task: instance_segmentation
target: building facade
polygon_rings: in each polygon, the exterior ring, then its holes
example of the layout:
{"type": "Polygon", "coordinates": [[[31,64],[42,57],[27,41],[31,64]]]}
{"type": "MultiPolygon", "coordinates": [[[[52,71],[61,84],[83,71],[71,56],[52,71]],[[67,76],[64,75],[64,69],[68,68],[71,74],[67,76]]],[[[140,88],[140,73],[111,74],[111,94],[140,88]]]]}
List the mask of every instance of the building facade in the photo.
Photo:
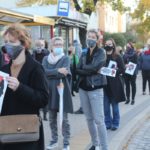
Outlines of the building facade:
{"type": "Polygon", "coordinates": [[[126,14],[121,14],[120,12],[112,10],[112,7],[108,4],[102,5],[102,6],[98,4],[97,5],[96,9],[98,14],[99,20],[98,18],[99,22],[98,26],[102,31],[106,32],[115,33],[122,32],[126,32],[126,14]]]}

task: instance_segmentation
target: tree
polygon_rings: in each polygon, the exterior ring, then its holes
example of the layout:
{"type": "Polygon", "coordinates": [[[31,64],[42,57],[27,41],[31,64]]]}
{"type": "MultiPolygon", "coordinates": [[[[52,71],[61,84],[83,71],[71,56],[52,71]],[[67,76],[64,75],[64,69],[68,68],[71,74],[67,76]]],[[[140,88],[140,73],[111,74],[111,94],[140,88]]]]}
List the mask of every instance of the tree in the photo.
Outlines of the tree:
{"type": "Polygon", "coordinates": [[[144,38],[148,38],[146,37],[150,36],[150,29],[149,31],[150,27],[150,0],[139,0],[138,6],[137,7],[134,12],[134,13],[131,14],[132,18],[137,20],[137,22],[131,27],[136,30],[136,31],[141,38],[141,35],[144,39],[143,40],[144,43],[146,39],[144,38]]]}
{"type": "Polygon", "coordinates": [[[127,40],[124,35],[123,33],[111,33],[105,32],[104,35],[104,42],[109,39],[112,38],[113,38],[117,46],[119,46],[124,47],[126,44],[127,40]]]}
{"type": "MultiPolygon", "coordinates": [[[[69,1],[73,4],[77,11],[83,12],[84,13],[90,16],[95,9],[98,2],[98,5],[104,5],[102,4],[107,3],[111,5],[114,10],[119,10],[117,11],[123,12],[129,9],[123,5],[123,0],[80,0],[80,1],[82,5],[82,7],[79,3],[79,0],[66,0],[69,1]]],[[[31,6],[33,4],[38,4],[42,5],[45,4],[47,5],[52,4],[56,4],[57,2],[57,0],[21,0],[16,4],[19,6],[31,6]]],[[[86,46],[86,41],[85,43],[86,35],[86,31],[87,33],[86,29],[80,28],[79,29],[79,33],[80,41],[84,49],[86,46]]]]}

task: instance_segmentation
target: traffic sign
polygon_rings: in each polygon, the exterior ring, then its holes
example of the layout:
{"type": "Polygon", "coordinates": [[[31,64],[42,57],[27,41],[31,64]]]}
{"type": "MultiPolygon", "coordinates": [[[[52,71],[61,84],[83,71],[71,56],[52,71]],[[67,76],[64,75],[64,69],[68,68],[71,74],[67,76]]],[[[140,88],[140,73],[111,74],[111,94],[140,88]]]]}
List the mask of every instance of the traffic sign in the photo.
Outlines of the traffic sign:
{"type": "Polygon", "coordinates": [[[68,17],[69,13],[69,5],[70,3],[65,1],[59,0],[58,2],[58,6],[57,15],[60,16],[68,17]]]}

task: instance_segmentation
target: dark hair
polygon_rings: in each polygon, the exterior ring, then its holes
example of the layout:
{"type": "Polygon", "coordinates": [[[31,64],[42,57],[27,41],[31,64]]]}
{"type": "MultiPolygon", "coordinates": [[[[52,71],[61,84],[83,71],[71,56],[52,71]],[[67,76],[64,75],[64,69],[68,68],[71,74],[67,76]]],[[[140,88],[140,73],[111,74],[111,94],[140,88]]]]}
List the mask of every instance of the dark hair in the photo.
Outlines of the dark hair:
{"type": "Polygon", "coordinates": [[[133,43],[132,42],[128,42],[128,44],[132,47],[130,48],[134,49],[133,43]]]}
{"type": "Polygon", "coordinates": [[[113,45],[113,50],[112,54],[113,58],[116,58],[118,54],[117,55],[116,48],[116,44],[113,38],[110,38],[104,42],[109,41],[111,41],[113,45]]]}

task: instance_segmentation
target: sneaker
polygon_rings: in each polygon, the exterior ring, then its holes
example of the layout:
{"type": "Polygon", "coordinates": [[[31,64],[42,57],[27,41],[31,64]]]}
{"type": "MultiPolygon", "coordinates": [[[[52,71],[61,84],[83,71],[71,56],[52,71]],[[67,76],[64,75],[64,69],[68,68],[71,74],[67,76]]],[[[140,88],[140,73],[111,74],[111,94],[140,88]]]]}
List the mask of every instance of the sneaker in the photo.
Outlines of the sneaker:
{"type": "Polygon", "coordinates": [[[112,127],[111,130],[113,131],[115,131],[119,128],[115,127],[112,127]]]}
{"type": "Polygon", "coordinates": [[[126,100],[125,104],[129,104],[130,100],[126,100]]]}
{"type": "Polygon", "coordinates": [[[134,105],[135,101],[133,99],[131,102],[131,105],[134,105]]]}
{"type": "Polygon", "coordinates": [[[74,114],[83,114],[83,111],[81,107],[76,111],[75,110],[74,114]]]}
{"type": "Polygon", "coordinates": [[[146,95],[146,92],[143,92],[143,95],[146,95]]]}
{"type": "Polygon", "coordinates": [[[70,150],[70,149],[69,145],[64,145],[64,146],[63,150],[70,150]]]}
{"type": "Polygon", "coordinates": [[[58,147],[58,143],[53,141],[49,142],[51,143],[46,147],[46,150],[50,150],[55,148],[58,147]]]}
{"type": "Polygon", "coordinates": [[[92,145],[89,150],[100,150],[99,147],[100,146],[96,146],[92,145]]]}
{"type": "Polygon", "coordinates": [[[89,149],[90,150],[95,150],[95,146],[92,145],[89,149]]]}

